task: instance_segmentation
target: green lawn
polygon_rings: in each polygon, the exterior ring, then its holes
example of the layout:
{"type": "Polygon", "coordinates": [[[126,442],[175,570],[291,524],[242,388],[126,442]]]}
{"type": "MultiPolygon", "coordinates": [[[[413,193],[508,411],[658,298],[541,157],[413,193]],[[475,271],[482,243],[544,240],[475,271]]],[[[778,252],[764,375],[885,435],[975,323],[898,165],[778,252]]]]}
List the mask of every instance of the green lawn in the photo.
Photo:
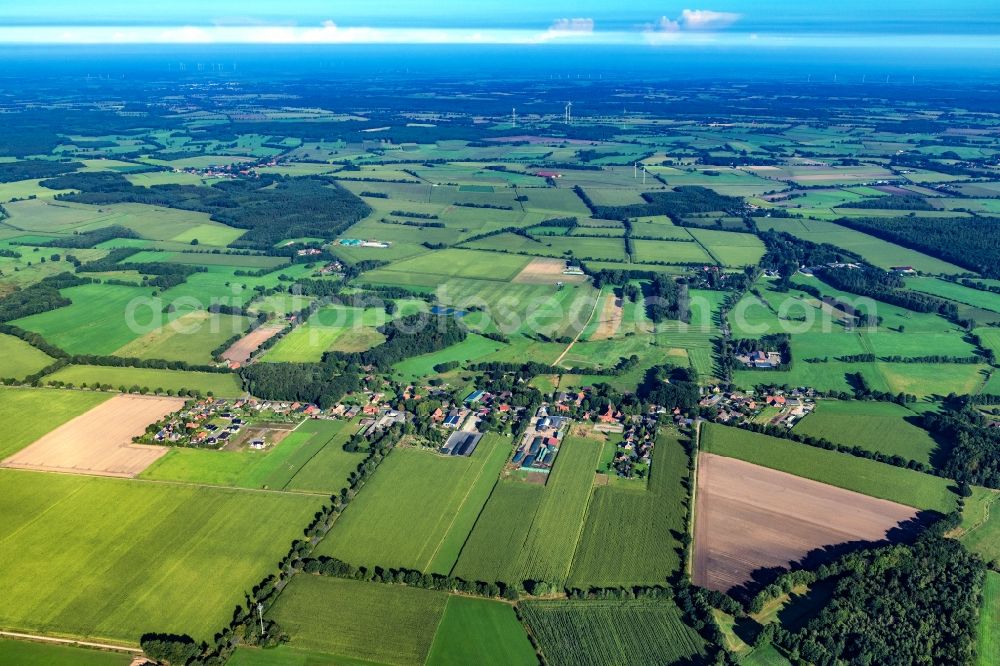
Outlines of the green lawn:
{"type": "Polygon", "coordinates": [[[0,612],[0,628],[135,643],[143,633],[151,631],[188,633],[200,640],[207,639],[229,622],[235,604],[243,602],[243,593],[269,573],[322,503],[320,498],[92,477],[0,470],[0,560],[0,584],[6,601],[0,612]]]}
{"type": "Polygon", "coordinates": [[[447,593],[402,586],[363,582],[302,574],[295,577],[268,613],[291,637],[290,647],[337,657],[344,657],[378,664],[419,666],[425,662],[448,599],[447,593]]]}
{"type": "Polygon", "coordinates": [[[472,456],[444,456],[431,451],[402,448],[393,451],[339,519],[330,534],[320,545],[318,554],[333,556],[357,566],[403,567],[441,573],[449,572],[492,489],[502,466],[510,453],[509,439],[495,434],[486,434],[472,456]]]}
{"type": "Polygon", "coordinates": [[[868,401],[842,401],[822,400],[817,403],[817,409],[794,426],[794,433],[801,435],[827,439],[832,442],[849,446],[859,446],[866,449],[930,464],[931,456],[937,445],[927,431],[909,422],[918,416],[905,407],[891,403],[868,401]]]}
{"type": "Polygon", "coordinates": [[[978,666],[993,666],[1000,663],[1000,636],[997,631],[1000,627],[1000,574],[993,571],[988,571],[986,577],[983,593],[983,606],[980,612],[978,628],[977,661],[978,666]]]}
{"type": "Polygon", "coordinates": [[[0,639],[0,663],[19,666],[128,666],[132,660],[132,656],[122,652],[101,651],[73,646],[5,639],[0,639]]]}
{"type": "Polygon", "coordinates": [[[347,453],[342,446],[356,427],[343,421],[310,420],[303,423],[274,447],[263,451],[250,450],[224,451],[178,447],[171,450],[142,473],[140,478],[220,485],[233,487],[320,492],[335,492],[346,485],[348,476],[366,456],[362,453],[347,453]]]}
{"type": "Polygon", "coordinates": [[[640,480],[623,481],[594,489],[581,541],[576,551],[568,585],[581,588],[663,584],[680,566],[680,543],[674,535],[685,531],[687,491],[682,484],[688,475],[688,458],[682,444],[673,434],[661,433],[655,445],[648,484],[640,480]]]}
{"type": "Polygon", "coordinates": [[[145,387],[151,390],[197,390],[204,394],[210,393],[220,397],[236,397],[243,394],[239,378],[236,374],[124,367],[102,366],[69,365],[48,376],[44,380],[60,381],[80,386],[85,383],[89,386],[97,384],[106,384],[117,390],[122,385],[127,390],[134,386],[145,387]]]}
{"type": "Polygon", "coordinates": [[[499,580],[513,582],[531,579],[539,579],[558,584],[566,581],[586,518],[595,472],[601,455],[602,443],[596,440],[566,436],[545,486],[513,480],[501,481],[496,487],[467,541],[453,573],[469,580],[499,580]]]}
{"type": "Polygon", "coordinates": [[[0,334],[0,377],[20,380],[41,370],[53,362],[51,357],[17,337],[5,334],[0,334]]]}
{"type": "Polygon", "coordinates": [[[717,424],[707,423],[702,426],[701,449],[707,452],[739,459],[872,496],[893,501],[920,509],[928,509],[946,513],[954,509],[957,497],[948,487],[952,484],[949,480],[841,453],[717,424]]]}
{"type": "Polygon", "coordinates": [[[0,387],[0,429],[4,434],[0,441],[0,459],[8,457],[57,427],[110,398],[112,394],[35,388],[12,388],[0,387]]]}
{"type": "Polygon", "coordinates": [[[700,663],[704,658],[705,642],[697,632],[683,622],[680,611],[669,597],[655,601],[638,600],[628,601],[530,601],[520,605],[522,616],[539,645],[547,663],[551,666],[601,665],[658,666],[674,663],[700,663]]]}
{"type": "Polygon", "coordinates": [[[442,620],[438,627],[431,650],[426,662],[427,666],[464,666],[468,664],[506,666],[536,666],[539,662],[537,656],[511,605],[491,600],[452,596],[448,600],[442,620]]]}

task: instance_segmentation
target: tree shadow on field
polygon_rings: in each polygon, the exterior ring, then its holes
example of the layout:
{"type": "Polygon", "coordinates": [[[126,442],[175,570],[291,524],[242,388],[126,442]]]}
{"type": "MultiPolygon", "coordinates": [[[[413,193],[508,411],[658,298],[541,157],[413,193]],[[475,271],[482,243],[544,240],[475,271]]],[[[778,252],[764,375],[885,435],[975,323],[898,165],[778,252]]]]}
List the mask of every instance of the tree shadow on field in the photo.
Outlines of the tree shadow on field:
{"type": "Polygon", "coordinates": [[[832,544],[811,550],[804,556],[787,567],[763,567],[753,571],[750,580],[729,590],[727,594],[746,604],[766,586],[772,583],[782,574],[791,570],[816,570],[822,565],[831,563],[847,554],[884,545],[913,542],[922,531],[941,518],[942,514],[936,511],[925,510],[919,512],[912,518],[902,521],[887,531],[885,538],[878,541],[858,540],[832,544]]]}

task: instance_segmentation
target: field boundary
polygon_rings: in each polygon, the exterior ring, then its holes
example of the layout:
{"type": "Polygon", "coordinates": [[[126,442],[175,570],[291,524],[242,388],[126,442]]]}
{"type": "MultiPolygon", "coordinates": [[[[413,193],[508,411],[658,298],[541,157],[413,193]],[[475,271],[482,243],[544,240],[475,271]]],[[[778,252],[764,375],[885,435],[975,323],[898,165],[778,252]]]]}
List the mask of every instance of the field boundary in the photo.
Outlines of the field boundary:
{"type": "Polygon", "coordinates": [[[139,655],[144,654],[140,648],[129,647],[122,645],[53,637],[43,635],[14,632],[0,630],[0,637],[4,637],[22,640],[28,642],[38,642],[100,649],[139,655]]]}

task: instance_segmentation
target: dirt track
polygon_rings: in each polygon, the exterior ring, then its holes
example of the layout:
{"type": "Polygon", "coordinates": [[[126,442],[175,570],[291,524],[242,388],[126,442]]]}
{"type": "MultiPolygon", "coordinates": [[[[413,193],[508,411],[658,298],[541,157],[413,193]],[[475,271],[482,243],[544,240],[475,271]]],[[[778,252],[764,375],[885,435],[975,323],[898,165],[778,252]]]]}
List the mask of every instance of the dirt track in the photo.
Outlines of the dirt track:
{"type": "Polygon", "coordinates": [[[132,438],[143,433],[147,425],[182,407],[185,401],[179,398],[132,395],[118,395],[62,425],[2,462],[2,466],[12,468],[125,477],[134,477],[167,452],[167,447],[132,444],[132,438]]]}
{"type": "Polygon", "coordinates": [[[283,329],[283,326],[261,326],[253,331],[242,337],[232,344],[222,355],[224,359],[232,362],[242,364],[246,363],[261,344],[275,335],[283,329]]]}
{"type": "Polygon", "coordinates": [[[558,282],[569,283],[577,283],[586,281],[586,275],[566,275],[562,272],[566,269],[566,260],[551,258],[534,258],[513,278],[512,283],[533,284],[554,284],[558,282]]]}
{"type": "Polygon", "coordinates": [[[617,334],[621,326],[623,318],[623,300],[613,294],[608,294],[605,300],[597,328],[589,339],[592,340],[604,340],[612,338],[617,334]]]}
{"type": "Polygon", "coordinates": [[[730,458],[703,453],[699,457],[695,522],[693,583],[715,590],[725,591],[750,581],[752,572],[764,567],[786,567],[818,547],[861,540],[876,541],[884,538],[888,530],[916,515],[916,509],[730,458]]]}

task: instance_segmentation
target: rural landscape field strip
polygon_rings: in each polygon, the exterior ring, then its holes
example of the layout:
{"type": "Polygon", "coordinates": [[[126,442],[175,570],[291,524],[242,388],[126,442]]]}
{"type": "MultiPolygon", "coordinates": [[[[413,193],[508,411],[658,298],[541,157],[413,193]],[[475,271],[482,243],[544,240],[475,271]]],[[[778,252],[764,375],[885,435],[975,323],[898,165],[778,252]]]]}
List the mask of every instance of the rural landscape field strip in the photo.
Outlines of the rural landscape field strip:
{"type": "Polygon", "coordinates": [[[467,664],[477,664],[485,666],[535,666],[538,662],[537,655],[515,613],[513,606],[502,602],[458,596],[450,596],[426,661],[427,666],[463,666],[467,664]]]}
{"type": "Polygon", "coordinates": [[[683,623],[679,610],[670,599],[654,602],[642,600],[626,601],[529,601],[521,605],[522,616],[539,645],[547,663],[553,666],[573,666],[579,664],[598,666],[624,663],[650,666],[692,660],[696,662],[704,653],[704,641],[695,631],[683,623]]]}
{"type": "Polygon", "coordinates": [[[945,514],[954,508],[957,497],[949,488],[951,482],[942,478],[869,460],[730,427],[708,423],[703,426],[701,448],[705,452],[735,458],[849,490],[920,509],[930,509],[945,514]]]}
{"type": "Polygon", "coordinates": [[[591,586],[606,587],[639,583],[653,585],[668,579],[680,566],[681,542],[673,535],[685,532],[685,513],[687,466],[688,458],[681,442],[672,434],[661,434],[657,439],[649,481],[636,480],[594,488],[583,533],[574,555],[569,581],[569,585],[585,589],[591,586]]]}
{"type": "Polygon", "coordinates": [[[472,456],[445,456],[432,452],[403,448],[393,451],[322,543],[318,551],[358,566],[389,566],[447,573],[458,551],[510,452],[502,437],[487,434],[480,442],[472,456]]]}
{"type": "Polygon", "coordinates": [[[544,486],[512,480],[503,480],[497,484],[473,529],[452,572],[456,576],[474,580],[524,580],[533,578],[558,583],[567,579],[576,547],[582,532],[601,449],[601,443],[590,439],[568,436],[562,446],[555,465],[544,486]]]}
{"type": "Polygon", "coordinates": [[[131,439],[144,433],[147,425],[182,407],[184,399],[156,396],[117,395],[48,433],[32,444],[0,462],[3,467],[112,476],[135,477],[168,451],[165,447],[134,444],[131,439]]]}
{"type": "Polygon", "coordinates": [[[77,391],[70,392],[43,388],[0,387],[0,421],[4,428],[4,435],[0,440],[0,458],[8,457],[74,418],[110,399],[113,394],[77,391]],[[31,418],[24,417],[31,414],[31,418]]]}
{"type": "Polygon", "coordinates": [[[258,582],[318,508],[318,498],[290,494],[283,496],[204,487],[0,469],[4,492],[0,498],[0,555],[9,566],[0,571],[0,582],[8,603],[0,614],[0,626],[16,630],[88,637],[132,645],[146,631],[175,631],[206,639],[228,620],[234,604],[240,601],[238,591],[258,582]],[[75,526],[70,532],[61,528],[69,523],[75,526]]]}
{"type": "Polygon", "coordinates": [[[423,666],[449,599],[446,593],[395,585],[386,585],[308,575],[296,576],[269,613],[291,636],[290,646],[326,655],[403,666],[423,666]]]}

